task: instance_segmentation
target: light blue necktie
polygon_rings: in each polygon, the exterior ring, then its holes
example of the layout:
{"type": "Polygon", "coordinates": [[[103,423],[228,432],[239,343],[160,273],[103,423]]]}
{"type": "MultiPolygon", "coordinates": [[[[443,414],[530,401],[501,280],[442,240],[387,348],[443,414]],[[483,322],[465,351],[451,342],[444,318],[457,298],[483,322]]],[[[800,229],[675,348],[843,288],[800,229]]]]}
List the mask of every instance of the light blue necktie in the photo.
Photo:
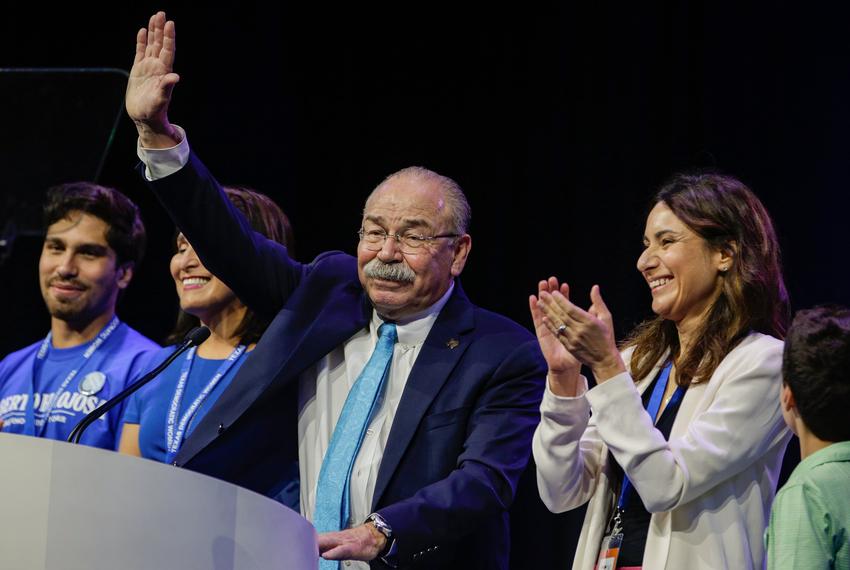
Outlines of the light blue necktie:
{"type": "MultiPolygon", "coordinates": [[[[393,348],[397,340],[396,324],[385,323],[380,326],[377,344],[370,358],[349,392],[336,425],[323,461],[319,475],[314,520],[314,525],[318,532],[337,531],[347,527],[350,510],[349,491],[351,471],[366,430],[376,407],[392,360],[393,348]]],[[[320,560],[320,570],[331,570],[340,567],[337,561],[320,560]]]]}

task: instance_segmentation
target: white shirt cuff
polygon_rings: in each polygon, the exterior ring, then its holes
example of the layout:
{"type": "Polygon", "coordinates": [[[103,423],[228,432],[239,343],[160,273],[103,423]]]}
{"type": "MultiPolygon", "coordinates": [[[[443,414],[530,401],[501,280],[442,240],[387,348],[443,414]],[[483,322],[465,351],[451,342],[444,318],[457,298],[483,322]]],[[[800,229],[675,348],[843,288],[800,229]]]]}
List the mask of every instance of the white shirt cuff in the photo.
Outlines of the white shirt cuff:
{"type": "Polygon", "coordinates": [[[158,180],[176,172],[183,168],[189,160],[190,150],[185,132],[181,127],[172,124],[181,140],[178,144],[173,147],[164,149],[147,149],[141,146],[141,142],[137,140],[137,155],[141,162],[145,164],[145,178],[150,181],[158,180]]]}

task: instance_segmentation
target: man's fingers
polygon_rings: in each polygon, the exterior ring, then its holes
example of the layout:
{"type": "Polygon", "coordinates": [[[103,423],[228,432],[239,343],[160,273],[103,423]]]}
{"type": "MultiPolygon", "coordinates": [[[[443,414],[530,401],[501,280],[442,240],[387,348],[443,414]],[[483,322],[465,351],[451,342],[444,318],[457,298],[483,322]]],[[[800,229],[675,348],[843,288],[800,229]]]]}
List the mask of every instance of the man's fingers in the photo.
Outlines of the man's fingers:
{"type": "Polygon", "coordinates": [[[146,47],[145,56],[148,57],[154,56],[154,42],[155,34],[154,34],[156,14],[155,14],[150,17],[148,26],[146,34],[147,40],[146,47]]]}
{"type": "Polygon", "coordinates": [[[172,69],[175,56],[176,40],[176,34],[175,23],[172,21],[167,21],[164,26],[164,31],[162,39],[162,48],[159,55],[160,60],[166,65],[169,70],[172,69]]]}
{"type": "Polygon", "coordinates": [[[318,536],[318,545],[320,553],[322,553],[339,545],[339,532],[331,532],[327,533],[320,533],[318,536]]]}
{"type": "Polygon", "coordinates": [[[354,559],[353,551],[349,544],[341,544],[323,552],[320,550],[321,557],[328,560],[339,560],[354,559]]]}
{"type": "Polygon", "coordinates": [[[319,534],[318,541],[320,555],[325,559],[334,560],[370,560],[377,554],[370,531],[362,526],[342,531],[319,534]]]}
{"type": "Polygon", "coordinates": [[[155,19],[154,36],[153,40],[155,45],[155,53],[153,54],[155,57],[159,57],[163,42],[164,14],[163,12],[157,12],[155,19]]]}
{"type": "Polygon", "coordinates": [[[175,73],[170,73],[162,77],[160,81],[160,87],[162,88],[164,97],[170,101],[172,91],[174,87],[179,81],[179,75],[175,73]]]}
{"type": "Polygon", "coordinates": [[[134,60],[134,65],[140,62],[145,56],[147,44],[147,28],[142,28],[137,32],[136,43],[136,48],[134,60]]]}

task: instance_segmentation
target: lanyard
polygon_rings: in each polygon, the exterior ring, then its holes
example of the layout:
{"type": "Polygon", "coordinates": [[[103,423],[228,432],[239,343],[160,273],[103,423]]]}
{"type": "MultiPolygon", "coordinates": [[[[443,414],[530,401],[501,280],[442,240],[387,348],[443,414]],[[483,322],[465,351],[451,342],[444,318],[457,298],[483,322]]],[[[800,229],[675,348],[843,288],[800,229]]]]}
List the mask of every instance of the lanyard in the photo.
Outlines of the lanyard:
{"type": "MultiPolygon", "coordinates": [[[[52,412],[61,394],[90,360],[99,347],[105,342],[119,325],[120,321],[117,316],[113,316],[112,320],[102,329],[70,371],[58,388],[51,397],[40,428],[36,425],[35,414],[35,385],[39,378],[41,369],[49,351],[52,340],[52,331],[44,338],[34,360],[32,375],[29,387],[25,421],[24,434],[41,437],[46,429],[52,412]]],[[[49,397],[46,393],[41,392],[41,398],[49,397]]]]}
{"type": "MultiPolygon", "coordinates": [[[[646,409],[654,424],[660,407],[662,399],[667,387],[670,373],[672,368],[672,364],[667,364],[662,371],[656,383],[650,398],[649,404],[646,409]]],[[[628,502],[628,498],[632,485],[624,470],[623,481],[617,507],[620,512],[624,511],[628,502]]],[[[677,404],[683,397],[685,390],[682,386],[678,386],[671,398],[669,404],[671,406],[677,404]]]]}
{"type": "Polygon", "coordinates": [[[177,385],[166,419],[165,437],[166,441],[166,463],[172,463],[182,444],[187,428],[192,421],[197,411],[222,378],[226,375],[247,349],[245,345],[238,345],[222,363],[215,374],[205,387],[179,419],[178,418],[186,386],[196,351],[195,346],[189,351],[183,363],[177,385]]]}

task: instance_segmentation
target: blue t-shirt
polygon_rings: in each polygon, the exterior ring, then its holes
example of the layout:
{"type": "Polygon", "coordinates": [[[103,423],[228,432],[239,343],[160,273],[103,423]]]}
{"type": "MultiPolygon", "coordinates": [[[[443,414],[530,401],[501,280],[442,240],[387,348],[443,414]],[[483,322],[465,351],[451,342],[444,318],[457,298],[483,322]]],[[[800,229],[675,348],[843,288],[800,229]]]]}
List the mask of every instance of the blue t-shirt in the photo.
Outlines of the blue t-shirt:
{"type": "MultiPolygon", "coordinates": [[[[42,437],[59,440],[66,440],[74,428],[84,416],[124,389],[129,380],[136,378],[145,367],[148,357],[158,351],[160,347],[122,322],[84,364],[82,356],[91,343],[65,349],[49,348],[32,390],[35,407],[36,434],[44,428],[42,437]],[[55,394],[73,368],[82,364],[77,374],[60,394],[55,394]],[[54,398],[55,402],[49,418],[45,418],[54,398]]],[[[36,357],[42,342],[40,341],[23,349],[10,354],[0,362],[0,418],[4,423],[2,431],[9,433],[25,433],[29,394],[36,357]]],[[[123,406],[117,406],[87,428],[81,439],[82,444],[115,450],[123,406]]]]}
{"type": "MultiPolygon", "coordinates": [[[[186,357],[184,353],[174,361],[156,378],[131,396],[123,417],[123,423],[139,424],[139,447],[143,457],[162,462],[166,461],[167,452],[166,435],[167,417],[186,357]]],[[[178,419],[183,415],[217,372],[224,361],[207,359],[195,355],[182,397],[178,419]]],[[[197,425],[228,386],[246,358],[247,353],[243,353],[220,380],[198,409],[188,426],[184,435],[184,440],[197,425]]],[[[163,349],[151,359],[145,371],[152,369],[175,351],[174,346],[163,349]]]]}

